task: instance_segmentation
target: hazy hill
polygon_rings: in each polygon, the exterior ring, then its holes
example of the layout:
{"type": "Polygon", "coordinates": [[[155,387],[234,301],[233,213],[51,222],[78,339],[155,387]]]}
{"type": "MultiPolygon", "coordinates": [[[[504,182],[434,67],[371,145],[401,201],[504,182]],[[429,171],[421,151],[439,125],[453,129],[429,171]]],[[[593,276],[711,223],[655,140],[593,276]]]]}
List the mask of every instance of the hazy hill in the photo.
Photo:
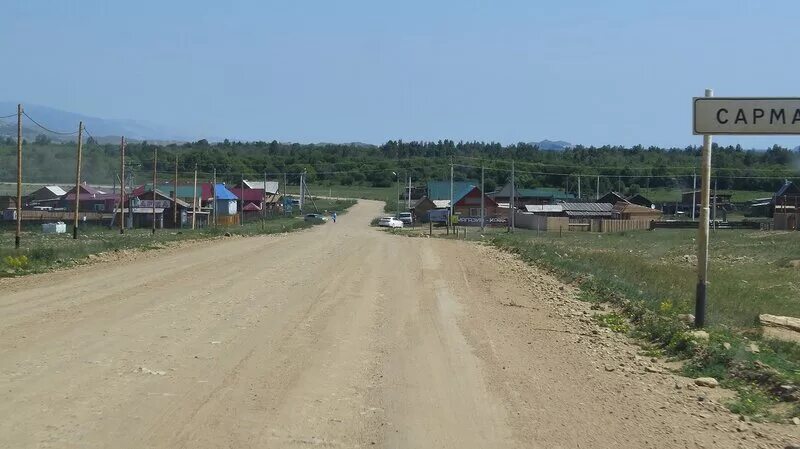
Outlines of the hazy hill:
{"type": "MultiPolygon", "coordinates": [[[[139,120],[121,119],[104,119],[33,104],[23,104],[25,112],[38,122],[52,130],[60,132],[71,132],[77,128],[79,122],[83,121],[90,134],[102,142],[107,141],[118,141],[120,136],[124,135],[128,140],[171,141],[183,141],[190,140],[186,135],[163,126],[139,120]]],[[[75,136],[60,136],[43,131],[28,119],[23,117],[23,133],[26,139],[33,140],[37,134],[44,134],[56,141],[65,141],[74,140],[75,136]]],[[[16,136],[16,118],[0,120],[0,136],[16,136]]],[[[0,101],[0,115],[11,114],[17,110],[17,103],[0,101]]]]}

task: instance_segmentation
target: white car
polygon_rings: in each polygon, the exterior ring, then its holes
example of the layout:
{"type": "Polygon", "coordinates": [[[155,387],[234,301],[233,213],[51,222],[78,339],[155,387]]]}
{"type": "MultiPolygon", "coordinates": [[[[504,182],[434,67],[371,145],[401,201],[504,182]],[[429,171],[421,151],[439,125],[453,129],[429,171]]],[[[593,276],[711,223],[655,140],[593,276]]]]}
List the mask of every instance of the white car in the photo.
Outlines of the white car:
{"type": "Polygon", "coordinates": [[[403,228],[403,222],[396,218],[392,217],[381,217],[378,222],[378,226],[382,227],[397,228],[403,228]]]}

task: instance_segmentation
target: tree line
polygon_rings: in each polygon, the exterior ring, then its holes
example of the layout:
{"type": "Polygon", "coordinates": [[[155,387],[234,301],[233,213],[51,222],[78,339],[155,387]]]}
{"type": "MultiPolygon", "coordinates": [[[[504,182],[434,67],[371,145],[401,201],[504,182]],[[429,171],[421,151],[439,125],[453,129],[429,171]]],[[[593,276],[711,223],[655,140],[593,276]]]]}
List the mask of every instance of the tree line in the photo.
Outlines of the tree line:
{"type": "MultiPolygon", "coordinates": [[[[196,166],[204,181],[215,168],[220,182],[236,182],[240,177],[260,179],[266,171],[271,179],[279,179],[282,173],[288,173],[289,183],[298,183],[299,173],[306,171],[308,183],[387,187],[410,176],[417,182],[449,178],[450,164],[454,163],[454,175],[457,180],[479,180],[484,165],[488,191],[509,181],[511,161],[515,161],[516,181],[520,187],[560,187],[574,192],[578,175],[594,189],[595,181],[585,181],[600,176],[601,190],[623,190],[629,192],[646,187],[691,188],[693,172],[699,173],[701,148],[697,146],[679,148],[604,146],[577,146],[558,151],[543,150],[534,145],[523,143],[508,145],[490,142],[457,142],[450,140],[427,142],[391,140],[379,146],[360,144],[306,144],[257,141],[253,142],[225,141],[216,143],[200,140],[195,142],[162,145],[145,142],[128,143],[126,151],[127,170],[135,175],[138,182],[146,182],[151,176],[154,149],[158,149],[160,177],[172,173],[176,156],[181,179],[187,180],[196,166]]],[[[775,145],[765,151],[745,150],[739,146],[720,146],[715,144],[713,150],[714,175],[720,189],[774,191],[782,182],[782,178],[798,178],[800,152],[775,145]]],[[[53,142],[41,135],[23,144],[23,171],[26,182],[74,183],[75,142],[53,142]]],[[[90,183],[111,184],[119,171],[119,144],[98,144],[92,140],[83,145],[83,179],[90,183]]],[[[16,141],[11,138],[0,139],[0,181],[8,182],[16,180],[16,141]]]]}

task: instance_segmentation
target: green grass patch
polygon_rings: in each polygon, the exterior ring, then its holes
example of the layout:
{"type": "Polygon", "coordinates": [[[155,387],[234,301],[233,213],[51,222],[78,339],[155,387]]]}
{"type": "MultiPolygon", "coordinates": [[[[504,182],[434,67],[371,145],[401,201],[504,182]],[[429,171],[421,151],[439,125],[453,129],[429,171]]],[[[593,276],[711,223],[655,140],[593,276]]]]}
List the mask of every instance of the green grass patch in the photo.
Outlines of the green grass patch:
{"type": "Polygon", "coordinates": [[[604,314],[595,315],[594,318],[600,326],[607,328],[618,333],[627,333],[630,329],[626,318],[619,314],[615,313],[610,313],[604,314]]]}

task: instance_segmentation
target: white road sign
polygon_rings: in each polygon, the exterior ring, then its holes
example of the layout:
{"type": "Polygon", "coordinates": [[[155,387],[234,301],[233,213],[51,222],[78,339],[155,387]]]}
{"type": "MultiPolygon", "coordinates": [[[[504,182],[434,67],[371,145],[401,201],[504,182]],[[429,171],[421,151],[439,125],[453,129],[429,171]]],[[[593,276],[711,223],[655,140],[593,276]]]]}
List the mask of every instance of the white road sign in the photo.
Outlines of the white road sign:
{"type": "Polygon", "coordinates": [[[716,97],[695,97],[693,101],[693,134],[739,134],[743,135],[752,134],[760,135],[773,134],[800,134],[800,98],[716,97]]]}

